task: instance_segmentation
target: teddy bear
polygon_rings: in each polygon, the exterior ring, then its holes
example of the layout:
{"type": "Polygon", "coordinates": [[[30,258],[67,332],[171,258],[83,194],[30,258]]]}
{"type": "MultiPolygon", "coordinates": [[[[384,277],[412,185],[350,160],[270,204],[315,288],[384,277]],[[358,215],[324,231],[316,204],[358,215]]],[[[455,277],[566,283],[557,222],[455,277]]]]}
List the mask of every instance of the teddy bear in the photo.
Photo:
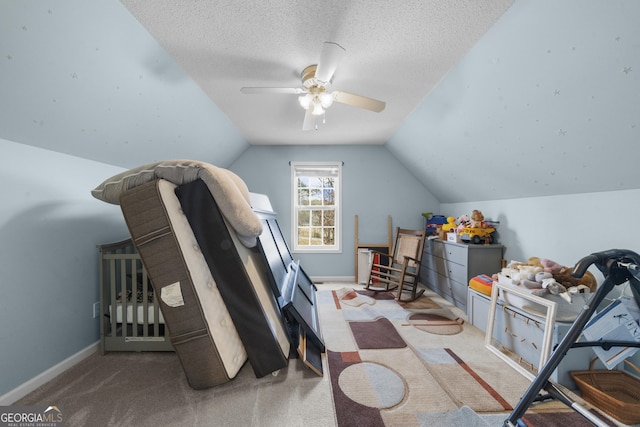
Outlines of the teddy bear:
{"type": "Polygon", "coordinates": [[[595,278],[588,270],[583,277],[579,279],[574,278],[571,274],[572,269],[561,265],[549,259],[541,259],[537,257],[532,257],[528,259],[528,265],[538,269],[532,281],[530,277],[520,277],[519,284],[529,289],[533,295],[542,296],[547,294],[558,295],[570,303],[572,302],[572,295],[588,292],[594,292],[597,287],[597,282],[595,278]]]}
{"type": "Polygon", "coordinates": [[[457,220],[458,226],[457,228],[458,232],[461,232],[463,228],[469,227],[470,225],[470,219],[469,215],[465,214],[460,216],[457,220]]]}
{"type": "Polygon", "coordinates": [[[590,289],[591,293],[595,291],[597,287],[597,281],[591,272],[587,271],[582,278],[576,279],[571,274],[572,268],[564,266],[552,260],[544,258],[530,257],[527,262],[531,265],[541,266],[545,272],[551,273],[554,279],[559,283],[568,288],[576,286],[583,285],[590,289]]]}
{"type": "Polygon", "coordinates": [[[557,271],[552,273],[555,280],[560,283],[567,287],[586,286],[591,292],[595,292],[597,288],[597,281],[591,272],[587,271],[583,276],[584,277],[578,279],[572,276],[572,268],[565,267],[557,271]]]}
{"type": "Polygon", "coordinates": [[[475,228],[480,228],[484,227],[484,216],[481,211],[477,210],[473,210],[471,215],[470,222],[470,227],[475,228]]]}

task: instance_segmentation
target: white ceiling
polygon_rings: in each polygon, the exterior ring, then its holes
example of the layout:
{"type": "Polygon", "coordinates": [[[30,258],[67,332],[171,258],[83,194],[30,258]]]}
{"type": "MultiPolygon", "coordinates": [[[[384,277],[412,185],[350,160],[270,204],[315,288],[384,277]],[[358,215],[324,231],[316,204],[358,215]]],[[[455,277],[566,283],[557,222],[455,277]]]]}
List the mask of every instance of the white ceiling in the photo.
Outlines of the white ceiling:
{"type": "Polygon", "coordinates": [[[465,0],[461,1],[421,0],[342,0],[320,1],[265,0],[174,2],[155,0],[122,0],[124,4],[151,34],[229,118],[250,144],[384,144],[427,94],[477,41],[511,4],[512,0],[465,0]],[[301,70],[317,62],[324,41],[338,42],[347,51],[334,76],[332,88],[386,101],[385,111],[377,113],[335,103],[326,113],[326,123],[317,131],[305,132],[301,130],[304,113],[293,95],[245,95],[239,92],[242,86],[301,87],[301,70]]]}
{"type": "Polygon", "coordinates": [[[270,1],[60,0],[0,1],[0,138],[122,167],[133,167],[153,161],[180,158],[202,159],[223,166],[231,165],[251,144],[382,144],[443,203],[638,189],[640,185],[640,25],[640,2],[633,0],[512,0],[270,1]],[[301,132],[303,113],[294,96],[242,95],[242,86],[299,86],[301,69],[317,61],[323,41],[337,41],[347,52],[335,75],[333,88],[383,100],[388,104],[380,114],[335,103],[327,112],[326,123],[317,131],[301,132]]]}

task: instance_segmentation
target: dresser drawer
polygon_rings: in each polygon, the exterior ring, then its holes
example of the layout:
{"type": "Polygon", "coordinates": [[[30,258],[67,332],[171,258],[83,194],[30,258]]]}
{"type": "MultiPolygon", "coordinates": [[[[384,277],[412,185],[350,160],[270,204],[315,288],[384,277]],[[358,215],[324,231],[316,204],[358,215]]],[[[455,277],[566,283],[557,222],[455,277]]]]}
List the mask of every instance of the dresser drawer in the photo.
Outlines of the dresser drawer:
{"type": "MultiPolygon", "coordinates": [[[[467,266],[459,264],[452,262],[447,262],[445,268],[446,266],[446,271],[445,275],[455,281],[463,283],[467,286],[468,284],[467,274],[468,274],[467,270],[467,266]]],[[[466,294],[465,297],[466,300],[466,294]]]]}
{"type": "Polygon", "coordinates": [[[444,252],[443,257],[448,261],[453,262],[458,264],[467,265],[468,256],[469,250],[467,246],[452,244],[443,245],[444,252]]]}
{"type": "Polygon", "coordinates": [[[503,247],[499,245],[474,245],[436,240],[427,240],[425,243],[420,280],[424,284],[462,309],[466,309],[467,301],[468,284],[471,277],[481,274],[492,274],[500,270],[503,247]]]}
{"type": "Polygon", "coordinates": [[[449,264],[446,259],[438,257],[432,257],[429,267],[438,273],[444,276],[448,277],[450,276],[449,269],[450,271],[449,264]]]}
{"type": "Polygon", "coordinates": [[[442,296],[451,297],[452,294],[450,289],[449,280],[446,276],[440,274],[434,270],[424,267],[422,267],[420,271],[420,282],[424,285],[431,289],[442,296]]]}
{"type": "Polygon", "coordinates": [[[448,282],[451,289],[452,296],[455,301],[455,305],[461,309],[466,312],[467,297],[468,291],[468,286],[467,284],[456,281],[449,278],[448,282]]]}
{"type": "Polygon", "coordinates": [[[443,242],[439,240],[432,240],[434,239],[425,241],[424,252],[425,257],[428,256],[434,256],[444,258],[445,251],[443,242]]]}

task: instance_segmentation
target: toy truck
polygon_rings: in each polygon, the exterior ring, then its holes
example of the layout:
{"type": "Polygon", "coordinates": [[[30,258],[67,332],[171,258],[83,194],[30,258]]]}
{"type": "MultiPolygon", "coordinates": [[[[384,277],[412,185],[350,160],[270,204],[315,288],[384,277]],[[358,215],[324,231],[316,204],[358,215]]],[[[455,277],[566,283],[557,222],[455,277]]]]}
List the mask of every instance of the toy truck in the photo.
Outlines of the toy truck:
{"type": "Polygon", "coordinates": [[[475,244],[484,243],[488,240],[489,245],[490,244],[494,243],[494,232],[497,230],[493,227],[490,226],[486,227],[466,227],[461,230],[459,234],[462,241],[467,243],[471,242],[475,244]]]}

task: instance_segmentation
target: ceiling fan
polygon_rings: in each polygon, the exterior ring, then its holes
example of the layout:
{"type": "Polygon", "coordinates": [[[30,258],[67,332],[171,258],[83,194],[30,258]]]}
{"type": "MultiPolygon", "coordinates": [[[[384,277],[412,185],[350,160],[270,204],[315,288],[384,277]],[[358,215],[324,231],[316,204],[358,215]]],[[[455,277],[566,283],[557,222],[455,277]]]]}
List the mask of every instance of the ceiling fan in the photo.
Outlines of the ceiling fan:
{"type": "Polygon", "coordinates": [[[322,48],[318,64],[308,66],[301,72],[302,87],[293,88],[279,87],[242,87],[241,92],[245,94],[288,94],[299,95],[298,100],[301,106],[306,110],[302,127],[303,131],[318,129],[316,121],[321,115],[324,119],[325,110],[331,106],[333,102],[336,102],[377,112],[382,111],[385,107],[385,102],[363,96],[341,91],[335,91],[329,92],[328,88],[332,81],[333,76],[345,52],[344,48],[337,43],[329,42],[324,42],[322,48]]]}

